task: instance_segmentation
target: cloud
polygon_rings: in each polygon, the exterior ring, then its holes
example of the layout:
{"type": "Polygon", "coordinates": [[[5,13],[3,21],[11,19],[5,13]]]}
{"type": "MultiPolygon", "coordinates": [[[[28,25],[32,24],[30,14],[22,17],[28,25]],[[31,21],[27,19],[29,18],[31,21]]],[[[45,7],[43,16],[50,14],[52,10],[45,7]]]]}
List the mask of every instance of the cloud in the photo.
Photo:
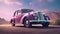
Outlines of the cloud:
{"type": "Polygon", "coordinates": [[[49,2],[53,2],[55,0],[46,0],[49,2]]]}
{"type": "Polygon", "coordinates": [[[35,0],[38,2],[44,2],[44,0],[35,0]]]}
{"type": "Polygon", "coordinates": [[[51,3],[55,1],[56,0],[31,0],[33,1],[29,3],[32,8],[37,9],[43,9],[48,7],[50,5],[47,3],[51,3]]]}
{"type": "Polygon", "coordinates": [[[0,0],[1,3],[2,0],[0,0]]]}
{"type": "Polygon", "coordinates": [[[45,1],[49,2],[53,2],[55,0],[35,0],[38,2],[47,2],[45,1]]]}
{"type": "Polygon", "coordinates": [[[19,0],[0,0],[0,2],[3,2],[8,5],[13,5],[14,4],[18,5],[22,5],[21,1],[20,3],[19,0]]]}
{"type": "Polygon", "coordinates": [[[15,4],[20,5],[21,5],[23,4],[19,2],[15,2],[15,4]]]}
{"type": "Polygon", "coordinates": [[[47,3],[43,0],[37,0],[33,1],[29,3],[32,8],[37,10],[40,9],[38,10],[42,9],[42,8],[47,6],[47,3]]]}

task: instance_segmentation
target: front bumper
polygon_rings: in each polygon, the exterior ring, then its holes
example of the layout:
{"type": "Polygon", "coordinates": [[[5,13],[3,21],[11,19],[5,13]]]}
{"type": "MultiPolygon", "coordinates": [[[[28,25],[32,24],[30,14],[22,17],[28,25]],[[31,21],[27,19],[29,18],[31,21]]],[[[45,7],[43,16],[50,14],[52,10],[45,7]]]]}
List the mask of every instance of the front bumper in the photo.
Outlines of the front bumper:
{"type": "Polygon", "coordinates": [[[51,20],[29,20],[29,22],[51,22],[51,20]]]}

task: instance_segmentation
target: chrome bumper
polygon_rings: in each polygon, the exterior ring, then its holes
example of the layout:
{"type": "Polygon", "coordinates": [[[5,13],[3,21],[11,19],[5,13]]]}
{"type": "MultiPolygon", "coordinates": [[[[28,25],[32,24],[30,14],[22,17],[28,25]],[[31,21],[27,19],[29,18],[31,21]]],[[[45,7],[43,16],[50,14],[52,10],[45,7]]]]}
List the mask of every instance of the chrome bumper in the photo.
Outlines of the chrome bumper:
{"type": "Polygon", "coordinates": [[[28,20],[31,22],[51,22],[51,20],[28,20]]]}

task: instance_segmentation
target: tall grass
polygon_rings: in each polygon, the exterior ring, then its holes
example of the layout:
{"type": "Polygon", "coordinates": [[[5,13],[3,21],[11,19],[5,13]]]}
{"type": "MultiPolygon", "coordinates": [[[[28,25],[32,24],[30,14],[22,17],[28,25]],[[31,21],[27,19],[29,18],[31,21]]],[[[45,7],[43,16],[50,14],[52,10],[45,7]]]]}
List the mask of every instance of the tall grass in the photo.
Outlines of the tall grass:
{"type": "Polygon", "coordinates": [[[59,17],[56,21],[56,24],[59,25],[60,25],[60,19],[59,17]]]}

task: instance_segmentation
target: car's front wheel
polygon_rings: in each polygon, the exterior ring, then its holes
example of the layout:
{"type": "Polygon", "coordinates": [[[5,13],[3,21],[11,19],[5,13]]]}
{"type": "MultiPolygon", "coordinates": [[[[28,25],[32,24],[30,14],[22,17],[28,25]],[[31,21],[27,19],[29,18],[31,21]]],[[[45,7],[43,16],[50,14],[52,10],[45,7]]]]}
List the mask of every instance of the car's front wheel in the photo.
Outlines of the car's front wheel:
{"type": "Polygon", "coordinates": [[[24,20],[24,27],[28,28],[32,26],[32,25],[26,17],[24,20]]]}
{"type": "Polygon", "coordinates": [[[44,28],[47,28],[49,24],[49,22],[44,23],[42,24],[44,28]]]}

